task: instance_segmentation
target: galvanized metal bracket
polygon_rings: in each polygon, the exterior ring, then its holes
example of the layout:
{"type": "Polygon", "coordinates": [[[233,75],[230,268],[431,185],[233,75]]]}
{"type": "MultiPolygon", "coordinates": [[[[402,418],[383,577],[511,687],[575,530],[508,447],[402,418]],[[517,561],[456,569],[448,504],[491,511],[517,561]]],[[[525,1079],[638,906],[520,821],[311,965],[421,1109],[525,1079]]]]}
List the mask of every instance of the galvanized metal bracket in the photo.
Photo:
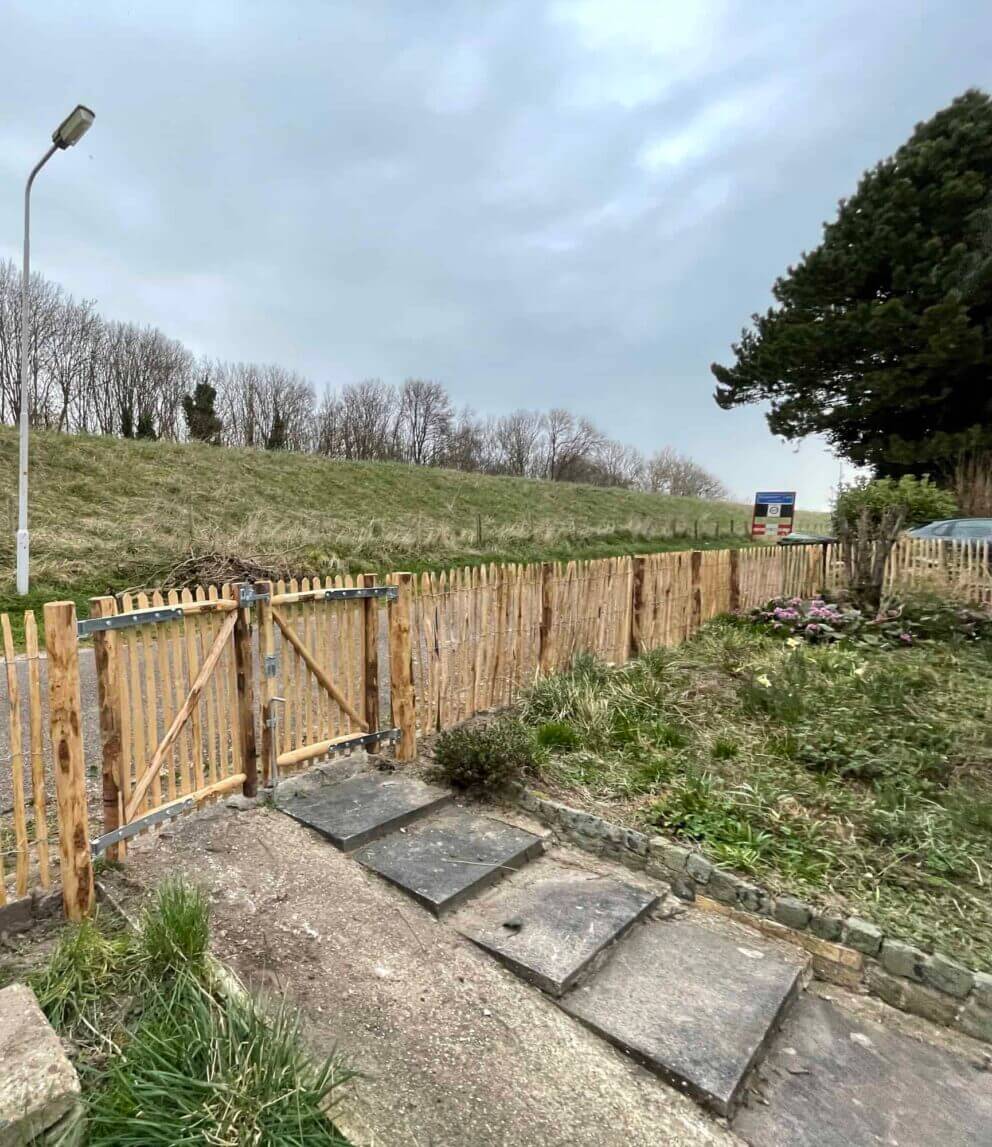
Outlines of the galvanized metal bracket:
{"type": "Polygon", "coordinates": [[[335,745],[329,751],[328,755],[333,755],[353,749],[380,743],[393,743],[399,740],[401,731],[397,728],[390,728],[357,735],[335,745]]]}
{"type": "Polygon", "coordinates": [[[120,630],[147,624],[177,621],[183,618],[182,608],[162,607],[142,610],[96,618],[86,619],[77,621],[77,633],[80,638],[91,636],[96,633],[120,630]]]}
{"type": "Polygon", "coordinates": [[[264,655],[263,664],[263,670],[265,678],[275,678],[278,674],[278,657],[274,654],[264,655]]]}
{"type": "Polygon", "coordinates": [[[248,608],[257,603],[263,601],[270,601],[270,592],[258,592],[253,584],[242,583],[239,587],[239,597],[238,599],[240,608],[248,608]]]}
{"type": "Polygon", "coordinates": [[[381,598],[387,600],[396,600],[398,596],[398,589],[394,586],[377,586],[373,587],[337,588],[324,590],[324,600],[328,601],[337,600],[381,598]]]}
{"type": "Polygon", "coordinates": [[[92,839],[90,843],[91,855],[97,856],[111,846],[135,836],[149,828],[196,808],[197,801],[191,797],[161,807],[118,828],[97,838],[92,839]]]}

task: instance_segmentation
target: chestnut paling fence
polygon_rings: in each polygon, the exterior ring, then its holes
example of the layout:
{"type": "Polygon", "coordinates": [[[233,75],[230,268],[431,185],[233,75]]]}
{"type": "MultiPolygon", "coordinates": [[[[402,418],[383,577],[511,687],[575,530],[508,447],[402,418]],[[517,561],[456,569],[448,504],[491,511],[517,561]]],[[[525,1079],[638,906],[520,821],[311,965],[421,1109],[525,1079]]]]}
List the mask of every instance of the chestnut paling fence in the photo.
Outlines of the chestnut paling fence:
{"type": "MultiPolygon", "coordinates": [[[[844,567],[833,545],[693,551],[559,563],[493,565],[420,574],[394,573],[380,583],[374,575],[162,591],[93,599],[81,636],[71,602],[45,606],[45,655],[40,652],[36,616],[23,614],[23,653],[16,653],[10,615],[0,615],[5,670],[0,684],[0,907],[60,880],[66,912],[76,919],[92,906],[91,836],[103,838],[97,849],[123,859],[131,838],[176,814],[238,789],[253,795],[259,781],[354,746],[395,742],[399,761],[414,757],[418,739],[510,702],[538,676],[565,669],[579,653],[619,664],[647,649],[679,644],[718,613],[751,609],[776,596],[806,595],[843,585],[844,567]],[[92,640],[95,686],[80,690],[80,640],[92,640]],[[99,728],[99,741],[84,754],[83,729],[99,728]]],[[[992,545],[902,539],[894,549],[885,572],[889,589],[924,588],[992,606],[992,545]]]]}

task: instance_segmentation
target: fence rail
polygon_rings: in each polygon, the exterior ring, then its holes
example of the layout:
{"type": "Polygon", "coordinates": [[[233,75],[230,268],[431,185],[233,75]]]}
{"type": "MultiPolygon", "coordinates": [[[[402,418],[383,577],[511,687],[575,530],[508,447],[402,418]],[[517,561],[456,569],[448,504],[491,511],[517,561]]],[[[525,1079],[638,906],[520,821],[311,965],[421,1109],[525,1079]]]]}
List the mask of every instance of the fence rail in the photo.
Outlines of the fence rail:
{"type": "MultiPolygon", "coordinates": [[[[87,706],[99,703],[100,752],[90,745],[90,772],[103,781],[87,786],[75,611],[69,602],[45,606],[47,658],[39,653],[36,617],[24,613],[25,654],[15,655],[11,618],[0,614],[7,700],[0,721],[0,906],[60,877],[67,913],[83,916],[92,901],[89,822],[91,814],[117,856],[150,814],[160,820],[179,801],[185,809],[239,787],[254,793],[257,762],[284,770],[351,745],[398,737],[396,757],[407,761],[416,755],[417,739],[513,701],[536,677],[562,670],[580,653],[618,664],[650,648],[679,644],[719,613],[750,609],[778,596],[806,595],[843,585],[844,568],[837,548],[831,545],[675,552],[584,561],[492,565],[422,574],[392,573],[385,590],[373,575],[256,584],[247,605],[234,584],[93,598],[92,619],[131,614],[127,627],[93,631],[95,687],[83,690],[87,706]],[[379,716],[389,706],[395,731],[379,716]]],[[[888,589],[922,588],[992,606],[992,546],[904,538],[894,548],[885,573],[888,589]]]]}

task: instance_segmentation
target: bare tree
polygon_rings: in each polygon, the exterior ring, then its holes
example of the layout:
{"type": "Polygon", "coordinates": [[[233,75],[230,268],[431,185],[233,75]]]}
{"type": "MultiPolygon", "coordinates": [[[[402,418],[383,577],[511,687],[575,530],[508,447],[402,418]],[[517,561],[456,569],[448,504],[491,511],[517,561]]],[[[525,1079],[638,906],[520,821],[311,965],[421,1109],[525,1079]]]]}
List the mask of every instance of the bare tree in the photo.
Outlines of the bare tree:
{"type": "Polygon", "coordinates": [[[599,484],[615,487],[632,488],[642,484],[646,465],[643,455],[634,447],[626,445],[616,440],[606,439],[599,443],[592,460],[593,465],[599,472],[599,484]]]}
{"type": "Polygon", "coordinates": [[[644,484],[649,491],[677,496],[687,496],[718,500],[725,499],[729,496],[726,488],[719,478],[688,457],[680,454],[671,447],[664,447],[651,457],[646,466],[644,484]]]}
{"type": "Polygon", "coordinates": [[[536,411],[519,410],[496,419],[494,426],[494,434],[496,449],[496,468],[499,473],[520,476],[535,476],[541,465],[540,453],[542,438],[542,416],[536,411]]]}
{"type": "Polygon", "coordinates": [[[399,457],[399,403],[396,389],[377,379],[369,379],[357,384],[345,386],[341,394],[341,433],[344,457],[359,460],[383,460],[399,457]]]}
{"type": "Polygon", "coordinates": [[[604,437],[588,419],[576,416],[562,408],[554,408],[544,416],[545,476],[553,481],[582,480],[581,473],[604,437]]]}
{"type": "Polygon", "coordinates": [[[399,429],[402,457],[417,465],[435,465],[444,452],[445,443],[450,434],[453,414],[450,397],[441,383],[417,379],[407,379],[401,389],[399,399],[399,429]]]}

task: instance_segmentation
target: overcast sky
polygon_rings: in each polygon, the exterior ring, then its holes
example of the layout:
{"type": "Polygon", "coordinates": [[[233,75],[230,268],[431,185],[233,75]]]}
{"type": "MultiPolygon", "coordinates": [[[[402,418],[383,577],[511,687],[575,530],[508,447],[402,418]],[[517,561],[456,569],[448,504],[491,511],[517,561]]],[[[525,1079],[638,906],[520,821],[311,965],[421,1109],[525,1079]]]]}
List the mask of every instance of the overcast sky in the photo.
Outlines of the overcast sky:
{"type": "Polygon", "coordinates": [[[970,86],[992,87],[991,0],[613,0],[214,2],[0,2],[0,257],[19,258],[23,180],[59,120],[78,101],[95,109],[97,122],[78,148],[53,158],[33,193],[34,267],[75,294],[95,298],[104,316],[154,324],[197,351],[221,358],[277,362],[310,376],[318,390],[367,377],[440,379],[459,401],[486,413],[564,404],[646,451],[670,443],[717,471],[734,493],[748,498],[756,488],[796,488],[806,508],[825,506],[839,466],[817,443],[783,444],[770,435],[757,408],[722,413],[712,401],[711,360],[729,360],[729,346],[751,313],[769,305],[772,280],[811,245],[862,171],[902,143],[915,125],[970,86]]]}

